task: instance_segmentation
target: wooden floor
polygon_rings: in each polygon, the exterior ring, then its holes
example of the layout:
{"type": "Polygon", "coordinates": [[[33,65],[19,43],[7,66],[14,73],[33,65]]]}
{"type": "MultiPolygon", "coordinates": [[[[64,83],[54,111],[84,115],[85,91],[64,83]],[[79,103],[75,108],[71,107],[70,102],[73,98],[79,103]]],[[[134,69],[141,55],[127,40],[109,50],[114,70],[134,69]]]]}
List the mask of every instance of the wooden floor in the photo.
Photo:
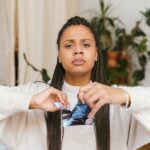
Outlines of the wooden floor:
{"type": "Polygon", "coordinates": [[[139,149],[137,150],[150,150],[150,143],[146,145],[139,149]]]}

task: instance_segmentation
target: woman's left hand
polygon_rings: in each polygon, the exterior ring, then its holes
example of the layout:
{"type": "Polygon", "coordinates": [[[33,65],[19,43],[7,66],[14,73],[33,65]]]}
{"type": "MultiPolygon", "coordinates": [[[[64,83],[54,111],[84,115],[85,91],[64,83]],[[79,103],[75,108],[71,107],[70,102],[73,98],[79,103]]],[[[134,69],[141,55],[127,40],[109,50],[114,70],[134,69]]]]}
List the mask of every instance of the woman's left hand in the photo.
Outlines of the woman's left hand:
{"type": "Polygon", "coordinates": [[[85,103],[90,106],[91,110],[88,117],[93,119],[96,113],[103,105],[108,104],[115,104],[113,105],[125,103],[126,99],[125,91],[120,88],[115,88],[102,84],[95,82],[92,83],[90,83],[85,86],[81,87],[78,94],[78,97],[82,103],[85,103]]]}

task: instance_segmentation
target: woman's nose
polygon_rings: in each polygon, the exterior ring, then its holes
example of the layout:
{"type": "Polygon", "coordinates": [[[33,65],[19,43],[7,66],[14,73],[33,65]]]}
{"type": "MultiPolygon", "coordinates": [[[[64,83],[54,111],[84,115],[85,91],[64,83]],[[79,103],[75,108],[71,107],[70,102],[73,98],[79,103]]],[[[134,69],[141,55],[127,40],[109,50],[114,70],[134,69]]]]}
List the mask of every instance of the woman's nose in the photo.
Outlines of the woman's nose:
{"type": "Polygon", "coordinates": [[[74,55],[79,54],[83,54],[83,49],[79,46],[77,47],[75,47],[73,54],[76,54],[74,55]]]}

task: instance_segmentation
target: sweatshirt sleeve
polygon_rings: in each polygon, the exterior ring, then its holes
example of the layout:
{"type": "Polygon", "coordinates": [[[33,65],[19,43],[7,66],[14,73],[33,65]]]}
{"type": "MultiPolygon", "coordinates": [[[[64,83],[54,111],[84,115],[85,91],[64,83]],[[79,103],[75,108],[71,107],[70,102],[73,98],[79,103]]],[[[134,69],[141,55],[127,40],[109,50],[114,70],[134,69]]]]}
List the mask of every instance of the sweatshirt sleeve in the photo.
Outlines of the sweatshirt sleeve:
{"type": "Polygon", "coordinates": [[[43,84],[39,89],[39,85],[38,84],[30,83],[26,84],[28,85],[22,85],[14,87],[12,87],[0,86],[0,120],[2,120],[18,112],[24,112],[29,110],[29,106],[30,102],[32,96],[43,89],[45,89],[44,88],[43,84]]]}
{"type": "Polygon", "coordinates": [[[22,137],[26,136],[25,132],[30,126],[31,128],[35,126],[35,124],[38,126],[40,116],[42,115],[43,117],[44,113],[44,112],[40,110],[35,110],[29,109],[30,100],[33,95],[38,93],[42,91],[50,85],[43,83],[29,83],[26,85],[22,85],[14,87],[12,87],[0,86],[0,143],[2,143],[5,145],[14,149],[18,144],[20,141],[22,137]]]}
{"type": "Polygon", "coordinates": [[[150,87],[143,87],[137,86],[139,87],[120,87],[126,90],[129,94],[131,98],[131,106],[129,108],[129,112],[130,110],[132,114],[138,121],[139,122],[149,131],[150,134],[150,87]]]}

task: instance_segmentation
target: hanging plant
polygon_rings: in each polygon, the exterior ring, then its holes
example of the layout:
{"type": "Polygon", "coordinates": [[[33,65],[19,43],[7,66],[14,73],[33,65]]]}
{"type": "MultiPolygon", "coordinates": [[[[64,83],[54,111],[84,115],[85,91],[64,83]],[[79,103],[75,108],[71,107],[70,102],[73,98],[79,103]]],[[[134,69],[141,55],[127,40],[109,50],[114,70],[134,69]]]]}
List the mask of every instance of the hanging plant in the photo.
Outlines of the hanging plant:
{"type": "Polygon", "coordinates": [[[40,70],[38,69],[34,66],[28,61],[26,56],[25,53],[23,55],[26,62],[28,66],[29,66],[35,71],[40,73],[42,77],[42,80],[47,83],[50,79],[49,75],[48,74],[46,69],[44,68],[43,68],[40,70]]]}

